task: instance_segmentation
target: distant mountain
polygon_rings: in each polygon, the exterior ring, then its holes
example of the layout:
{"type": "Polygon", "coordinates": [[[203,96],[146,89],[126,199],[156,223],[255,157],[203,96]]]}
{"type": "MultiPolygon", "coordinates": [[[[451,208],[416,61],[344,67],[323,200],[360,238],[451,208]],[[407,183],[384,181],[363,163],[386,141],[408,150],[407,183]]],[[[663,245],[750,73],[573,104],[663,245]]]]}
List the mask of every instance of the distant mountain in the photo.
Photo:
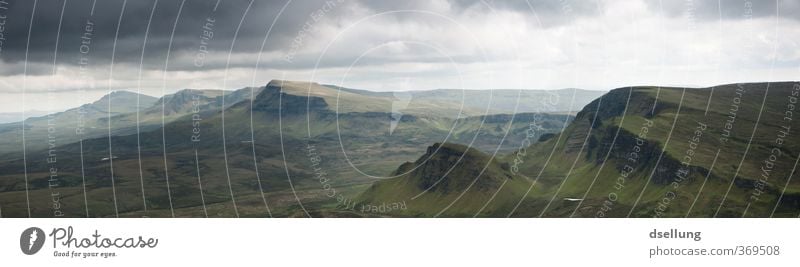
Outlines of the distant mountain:
{"type": "MultiPolygon", "coordinates": [[[[133,112],[142,108],[150,106],[156,101],[155,97],[139,94],[127,91],[113,91],[93,103],[81,106],[85,115],[89,118],[96,118],[105,115],[111,114],[111,115],[128,113],[133,112]]],[[[69,109],[67,112],[74,111],[69,109]]]]}
{"type": "MultiPolygon", "coordinates": [[[[23,112],[5,112],[0,114],[0,124],[12,123],[14,122],[21,121],[23,116],[23,112]]],[[[52,112],[48,111],[30,110],[24,113],[26,120],[27,118],[43,116],[52,112]]]]}
{"type": "Polygon", "coordinates": [[[252,88],[248,87],[232,91],[216,90],[208,89],[204,90],[190,89],[181,90],[173,94],[167,95],[161,98],[148,109],[143,112],[147,114],[154,113],[162,113],[168,117],[176,114],[181,115],[192,113],[194,109],[204,110],[226,108],[257,95],[258,95],[264,87],[256,87],[252,88]],[[223,95],[225,99],[225,105],[223,108],[223,95]],[[163,103],[164,109],[162,112],[161,107],[163,103]]]}
{"type": "MultiPolygon", "coordinates": [[[[204,90],[186,89],[158,98],[125,91],[115,91],[92,103],[76,108],[46,116],[31,118],[25,121],[26,148],[30,150],[42,149],[49,145],[48,139],[54,140],[56,144],[68,144],[81,140],[111,135],[113,136],[134,134],[138,132],[156,129],[183,116],[191,115],[195,112],[202,113],[216,112],[222,109],[222,98],[225,97],[225,108],[258,94],[262,88],[243,88],[235,91],[215,90],[204,90]],[[51,125],[54,132],[48,135],[47,131],[51,125]]],[[[3,151],[0,155],[9,154],[21,156],[22,144],[22,123],[18,122],[0,125],[0,147],[3,151]]]]}
{"type": "MultiPolygon", "coordinates": [[[[254,103],[254,109],[266,111],[273,114],[281,113],[285,116],[312,114],[310,120],[317,127],[323,127],[317,131],[298,133],[302,136],[310,136],[328,140],[342,139],[348,142],[360,142],[383,140],[391,140],[386,146],[414,144],[416,150],[423,154],[427,145],[434,142],[447,141],[471,145],[485,151],[492,151],[496,149],[507,152],[519,146],[520,142],[529,137],[525,133],[534,122],[551,132],[559,131],[571,118],[568,114],[528,113],[483,115],[479,112],[472,116],[465,114],[458,115],[458,108],[454,111],[449,109],[462,104],[460,99],[452,99],[438,103],[415,102],[413,99],[404,109],[393,109],[395,98],[393,94],[377,93],[361,90],[347,89],[343,91],[333,88],[312,83],[281,81],[272,81],[254,103]]],[[[391,151],[372,150],[376,153],[391,153],[391,151]]],[[[520,101],[539,101],[535,99],[524,99],[520,101]]]]}
{"type": "MultiPolygon", "coordinates": [[[[160,127],[161,114],[180,114],[197,106],[221,104],[220,96],[205,90],[183,91],[167,97],[140,112],[140,121],[156,121],[139,134],[114,131],[111,137],[103,136],[57,147],[59,180],[70,194],[62,199],[72,216],[84,215],[83,195],[77,186],[86,181],[90,216],[134,216],[170,217],[174,208],[175,216],[205,216],[204,206],[211,216],[305,216],[321,212],[327,216],[355,216],[355,213],[328,209],[332,200],[320,186],[320,171],[331,180],[325,183],[337,187],[338,196],[353,198],[378,177],[390,175],[401,163],[414,160],[426,152],[427,144],[438,142],[458,142],[491,153],[498,151],[505,153],[526,144],[535,143],[541,135],[557,133],[573,118],[569,114],[530,113],[460,116],[446,109],[456,101],[438,104],[409,102],[399,108],[396,103],[402,97],[350,92],[307,82],[272,81],[262,89],[240,89],[242,99],[254,95],[253,101],[226,99],[224,109],[201,109],[200,113],[175,117],[160,127]],[[112,176],[118,198],[115,208],[111,190],[112,176]],[[202,198],[198,178],[202,183],[202,198]]],[[[4,214],[9,216],[24,211],[22,203],[7,203],[3,198],[25,189],[21,171],[24,163],[17,157],[7,157],[0,164],[0,172],[8,174],[0,182],[0,196],[4,214]]],[[[47,150],[29,150],[27,164],[29,183],[32,199],[38,199],[48,192],[48,169],[53,166],[45,162],[47,150]]],[[[125,124],[131,120],[131,113],[112,117],[112,125],[125,124]]],[[[48,216],[47,208],[36,203],[35,216],[48,216]]]]}
{"type": "Polygon", "coordinates": [[[465,106],[478,111],[490,114],[506,114],[540,112],[563,113],[572,113],[580,110],[588,103],[605,93],[604,91],[573,89],[547,90],[533,90],[521,89],[515,90],[509,89],[475,90],[442,89],[427,91],[411,92],[415,100],[434,103],[441,102],[451,99],[463,100],[462,102],[465,106]]]}
{"type": "Polygon", "coordinates": [[[523,113],[562,113],[569,114],[579,111],[588,103],[605,93],[604,91],[599,91],[576,89],[544,90],[518,89],[501,89],[481,90],[467,89],[463,90],[457,89],[445,89],[398,92],[377,92],[332,86],[326,86],[343,92],[362,95],[380,99],[388,99],[396,102],[396,95],[408,94],[410,105],[404,109],[413,113],[424,114],[430,112],[436,112],[450,116],[470,116],[523,113]]]}
{"type": "MultiPolygon", "coordinates": [[[[258,95],[263,88],[259,87],[252,88],[248,87],[232,91],[206,89],[202,90],[196,89],[183,89],[173,94],[169,94],[160,98],[154,103],[146,108],[140,110],[138,114],[134,112],[122,114],[111,118],[115,128],[112,135],[128,135],[159,128],[164,124],[172,122],[182,117],[197,114],[203,114],[205,118],[210,114],[215,114],[223,109],[243,101],[248,100],[253,96],[258,95]],[[136,126],[138,120],[138,129],[136,126]]],[[[101,118],[100,121],[106,124],[106,118],[101,118]]]]}
{"type": "MultiPolygon", "coordinates": [[[[91,136],[95,134],[108,134],[107,129],[102,131],[97,129],[103,127],[107,125],[100,125],[97,121],[122,114],[126,114],[152,105],[158,98],[125,91],[114,91],[91,103],[75,108],[38,117],[29,118],[25,120],[25,128],[26,148],[33,150],[43,149],[48,146],[51,141],[60,144],[72,143],[80,139],[80,135],[91,136]]],[[[22,150],[22,122],[0,124],[0,152],[5,153],[14,153],[22,150]]]]}

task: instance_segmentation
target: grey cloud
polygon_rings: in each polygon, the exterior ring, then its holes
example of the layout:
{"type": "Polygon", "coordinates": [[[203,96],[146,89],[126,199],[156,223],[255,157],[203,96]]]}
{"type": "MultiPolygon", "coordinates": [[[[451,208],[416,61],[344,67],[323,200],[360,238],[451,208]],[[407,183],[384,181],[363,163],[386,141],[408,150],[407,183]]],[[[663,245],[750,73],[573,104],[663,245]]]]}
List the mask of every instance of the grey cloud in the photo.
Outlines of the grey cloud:
{"type": "MultiPolygon", "coordinates": [[[[207,45],[208,49],[217,52],[228,52],[237,27],[249,3],[247,0],[221,0],[215,12],[216,0],[199,0],[185,1],[178,19],[178,14],[182,0],[161,0],[156,4],[146,44],[144,40],[146,27],[155,1],[130,0],[125,3],[125,10],[122,14],[123,0],[103,1],[82,0],[69,0],[65,6],[58,44],[58,62],[62,64],[76,64],[80,55],[79,50],[88,20],[93,23],[89,57],[95,65],[110,64],[112,49],[116,47],[115,62],[138,62],[145,44],[145,66],[156,68],[164,65],[164,59],[171,44],[171,54],[199,49],[203,27],[209,18],[213,18],[213,38],[207,45]],[[114,40],[120,15],[119,35],[115,47],[114,40]],[[95,12],[90,14],[93,3],[95,12]]],[[[56,37],[59,33],[59,20],[63,1],[40,1],[36,4],[29,45],[27,40],[29,24],[35,1],[11,0],[6,25],[6,38],[0,58],[6,62],[17,62],[26,59],[26,50],[28,60],[38,62],[52,62],[55,51],[56,37]]],[[[242,22],[233,52],[252,52],[260,49],[263,38],[286,1],[255,1],[242,22]]],[[[264,50],[268,51],[285,48],[312,13],[324,4],[324,0],[291,1],[286,10],[277,20],[264,50]]]]}
{"type": "Polygon", "coordinates": [[[18,62],[8,63],[0,62],[0,76],[23,75],[34,76],[47,75],[51,75],[53,72],[53,66],[52,62],[48,63],[42,62],[30,62],[25,66],[24,62],[18,62]]]}
{"type": "MultiPolygon", "coordinates": [[[[169,46],[172,55],[199,50],[203,25],[210,16],[215,20],[213,30],[214,37],[205,48],[215,53],[227,53],[231,46],[236,29],[250,1],[246,0],[220,0],[197,0],[185,1],[178,19],[182,0],[128,0],[123,13],[123,0],[67,0],[64,7],[63,20],[59,20],[64,0],[43,0],[36,2],[25,0],[7,0],[10,4],[1,59],[6,62],[18,62],[27,59],[34,62],[52,63],[56,52],[55,43],[59,43],[57,59],[58,64],[76,64],[81,56],[79,50],[89,20],[94,25],[91,37],[89,60],[94,65],[107,65],[111,63],[112,49],[116,49],[114,62],[138,63],[144,46],[145,68],[157,69],[163,67],[169,46]],[[155,6],[149,34],[145,36],[148,20],[155,6]],[[28,45],[28,29],[33,11],[34,17],[28,45]],[[114,39],[119,21],[119,33],[115,46],[114,39]]],[[[373,12],[409,9],[430,9],[431,1],[422,0],[406,1],[381,1],[365,0],[360,2],[332,0],[289,1],[285,11],[277,17],[286,1],[254,1],[243,21],[232,52],[258,52],[269,26],[275,21],[264,51],[286,51],[305,23],[312,20],[311,14],[332,4],[336,5],[324,15],[333,23],[350,15],[350,9],[356,6],[365,7],[373,12]]],[[[539,0],[493,1],[449,1],[450,11],[456,14],[469,9],[512,10],[533,17],[531,10],[535,10],[541,24],[547,26],[568,23],[573,15],[582,16],[595,14],[598,10],[594,5],[578,1],[539,0]]],[[[171,66],[183,70],[190,70],[192,63],[172,61],[171,66]]],[[[208,64],[204,68],[218,68],[220,64],[208,64]]],[[[239,65],[253,64],[253,61],[232,63],[239,65]]]]}
{"type": "MultiPolygon", "coordinates": [[[[230,67],[248,68],[255,65],[255,58],[234,57],[229,66],[225,59],[234,39],[237,27],[250,1],[246,0],[221,0],[217,6],[218,0],[186,0],[178,16],[182,0],[129,0],[122,13],[123,0],[71,0],[41,0],[37,2],[28,46],[28,28],[35,1],[27,0],[5,0],[10,3],[0,58],[7,66],[16,66],[27,57],[30,62],[29,74],[45,74],[51,72],[46,66],[53,64],[57,40],[59,45],[56,63],[75,66],[80,58],[79,48],[87,21],[91,20],[95,25],[91,40],[90,65],[101,67],[111,63],[112,50],[115,49],[114,62],[138,66],[144,45],[144,69],[164,69],[168,50],[171,46],[169,69],[202,71],[230,67]],[[191,56],[199,50],[204,23],[210,16],[214,19],[214,37],[207,45],[209,60],[200,68],[194,65],[191,56]],[[145,35],[148,19],[155,5],[149,34],[145,35]],[[64,1],[66,1],[61,28],[59,36],[59,19],[64,1]],[[114,39],[120,15],[119,36],[115,46],[114,39]],[[94,15],[89,15],[93,4],[95,11],[94,15]]],[[[295,0],[267,1],[255,0],[246,15],[233,47],[233,53],[252,55],[258,52],[269,26],[275,21],[264,51],[286,54],[300,30],[312,19],[311,15],[335,3],[333,8],[327,11],[323,23],[333,27],[344,27],[343,23],[352,22],[354,9],[363,8],[369,13],[399,10],[444,8],[443,15],[456,16],[465,12],[487,13],[494,11],[512,11],[523,15],[536,27],[554,27],[568,24],[582,17],[598,16],[603,13],[603,1],[551,0],[455,0],[438,7],[436,1],[422,0],[394,1],[364,0],[341,3],[337,0],[295,0]],[[279,15],[280,9],[286,5],[286,10],[279,15]]],[[[301,69],[315,67],[316,55],[299,54],[291,63],[278,59],[264,59],[261,68],[301,69]]],[[[685,1],[645,0],[650,8],[671,16],[680,16],[686,8],[685,1]]],[[[446,58],[429,56],[408,58],[400,57],[365,57],[361,63],[365,65],[379,65],[383,62],[443,62],[446,58]]],[[[362,50],[327,54],[322,67],[347,67],[362,50]]],[[[697,18],[704,19],[719,17],[716,1],[693,1],[697,18]]],[[[723,17],[729,19],[740,18],[744,8],[744,1],[722,1],[723,17]]],[[[359,36],[367,39],[349,40],[344,50],[358,50],[375,44],[383,36],[359,36]]],[[[753,16],[774,16],[775,6],[762,1],[753,1],[753,16]]],[[[781,14],[795,16],[800,13],[800,4],[796,1],[781,1],[781,14]]],[[[394,25],[405,22],[424,23],[419,16],[398,15],[390,20],[379,22],[394,25]]],[[[455,61],[461,63],[477,61],[481,58],[455,55],[455,61]]],[[[21,68],[0,70],[0,75],[21,74],[21,68]]],[[[440,21],[433,21],[428,27],[437,27],[440,21]]],[[[419,55],[416,51],[406,54],[419,55]]]]}
{"type": "MultiPolygon", "coordinates": [[[[534,24],[543,27],[550,27],[568,24],[576,18],[599,15],[601,11],[600,6],[601,1],[539,0],[457,0],[453,1],[447,1],[452,12],[459,13],[469,9],[473,9],[482,10],[486,12],[501,11],[513,11],[529,16],[534,24]]],[[[434,1],[424,0],[398,1],[365,0],[361,3],[377,12],[410,9],[426,9],[430,7],[434,1]]]]}
{"type": "Polygon", "coordinates": [[[800,2],[796,1],[765,1],[743,0],[703,0],[681,1],[655,0],[644,0],[650,10],[657,14],[662,14],[672,17],[686,16],[690,15],[695,18],[701,20],[740,20],[749,17],[758,18],[779,16],[783,18],[798,20],[800,19],[797,15],[800,11],[800,2]]]}

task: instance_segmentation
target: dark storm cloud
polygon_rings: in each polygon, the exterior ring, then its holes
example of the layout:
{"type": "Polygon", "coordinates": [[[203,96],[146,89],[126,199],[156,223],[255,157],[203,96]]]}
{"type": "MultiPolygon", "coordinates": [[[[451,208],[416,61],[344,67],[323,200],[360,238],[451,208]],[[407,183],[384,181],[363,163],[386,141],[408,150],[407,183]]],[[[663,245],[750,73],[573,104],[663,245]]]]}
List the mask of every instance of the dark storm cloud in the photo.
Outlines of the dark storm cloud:
{"type": "MultiPolygon", "coordinates": [[[[226,56],[231,47],[238,24],[245,17],[232,49],[234,53],[258,53],[268,28],[276,22],[263,51],[285,55],[298,35],[313,14],[331,3],[338,5],[325,13],[323,26],[342,27],[361,17],[353,17],[354,10],[364,11],[356,16],[401,10],[432,10],[446,16],[458,16],[467,12],[486,14],[493,12],[513,12],[523,15],[532,26],[546,28],[568,25],[581,18],[601,16],[605,9],[603,1],[551,0],[468,0],[442,1],[420,0],[394,1],[376,0],[346,1],[342,3],[337,0],[255,0],[245,16],[250,0],[128,0],[123,10],[123,0],[6,0],[9,4],[0,59],[6,64],[0,75],[20,74],[24,69],[19,67],[28,54],[28,75],[43,75],[51,72],[56,50],[55,45],[58,41],[57,65],[77,66],[80,56],[80,43],[89,41],[89,59],[92,66],[102,67],[111,63],[114,48],[114,63],[137,66],[144,49],[144,68],[162,70],[169,49],[170,55],[169,70],[210,70],[227,67],[226,56]],[[209,18],[213,19],[213,37],[204,48],[210,51],[202,68],[196,67],[188,56],[196,54],[201,45],[201,35],[209,18]],[[83,39],[88,21],[94,25],[90,40],[83,39]],[[116,46],[114,38],[119,23],[119,32],[116,46]],[[145,34],[152,10],[149,34],[145,34]],[[285,12],[278,14],[285,5],[285,12]],[[31,33],[28,44],[29,25],[31,33]]],[[[697,19],[714,19],[719,17],[718,1],[673,1],[645,0],[650,10],[670,16],[682,16],[689,8],[697,19]]],[[[317,55],[300,54],[291,62],[273,59],[263,59],[261,68],[290,69],[312,68],[316,65],[317,55]]],[[[741,19],[747,9],[744,1],[730,0],[720,2],[724,19],[741,19]]],[[[754,1],[750,4],[754,17],[774,16],[776,7],[774,1],[754,1]]],[[[355,52],[330,54],[322,67],[348,66],[355,52]]],[[[786,17],[800,13],[800,3],[796,1],[781,1],[781,13],[786,17]]],[[[394,25],[410,22],[419,23],[422,16],[396,14],[385,22],[394,25]]],[[[234,57],[228,67],[253,67],[256,60],[251,57],[234,57]]],[[[402,62],[411,60],[400,58],[368,58],[361,63],[379,65],[383,62],[402,62]]],[[[376,40],[348,40],[352,42],[382,42],[381,36],[361,36],[376,40]]],[[[419,62],[438,61],[442,58],[412,58],[419,62]]],[[[443,22],[435,19],[425,26],[435,28],[443,22]]],[[[456,58],[460,62],[469,62],[470,58],[456,58]]],[[[305,40],[312,43],[318,40],[305,40]]]]}
{"type": "MultiPolygon", "coordinates": [[[[182,0],[131,0],[124,3],[124,12],[122,0],[66,0],[66,6],[64,0],[5,0],[10,2],[5,34],[6,38],[0,58],[9,64],[15,64],[26,59],[42,64],[53,64],[58,40],[57,64],[76,65],[81,56],[80,49],[82,42],[88,42],[89,58],[93,66],[110,65],[112,57],[112,49],[116,49],[114,60],[115,64],[125,63],[137,65],[144,48],[145,68],[154,69],[163,68],[168,49],[171,44],[170,57],[195,52],[200,49],[203,27],[209,18],[213,18],[213,37],[205,48],[213,52],[226,54],[230,48],[237,27],[250,1],[246,0],[196,0],[186,1],[181,8],[182,0]],[[93,25],[91,34],[86,32],[87,23],[93,25]],[[118,23],[119,31],[116,46],[114,41],[118,23]],[[145,34],[152,10],[150,25],[149,34],[145,34]],[[29,44],[28,39],[29,25],[31,31],[29,44]]],[[[339,5],[324,15],[333,21],[348,14],[348,7],[361,6],[375,13],[395,10],[426,9],[432,5],[432,1],[423,0],[401,1],[380,1],[370,0],[342,3],[337,0],[294,0],[287,5],[287,1],[254,1],[245,17],[237,37],[233,52],[258,52],[268,29],[274,20],[275,25],[265,46],[265,52],[288,49],[297,34],[309,20],[312,13],[331,3],[339,5]],[[278,18],[278,12],[286,5],[286,10],[278,18]]],[[[448,2],[450,16],[469,9],[490,10],[512,10],[533,18],[534,10],[539,18],[535,23],[544,26],[549,26],[567,23],[575,16],[585,16],[595,14],[598,9],[595,4],[582,1],[540,0],[488,1],[473,0],[448,2]]],[[[172,60],[169,69],[188,70],[196,69],[190,60],[172,60]]],[[[298,68],[311,65],[272,61],[272,67],[298,68]]],[[[224,68],[225,62],[209,60],[204,69],[224,68]]],[[[232,67],[252,67],[253,60],[231,61],[232,67]]],[[[22,69],[3,70],[4,75],[22,73],[22,69]]],[[[28,75],[47,74],[29,69],[28,75]]]]}
{"type": "Polygon", "coordinates": [[[654,13],[674,17],[691,15],[693,17],[702,20],[738,20],[745,19],[749,17],[755,18],[772,17],[778,16],[789,19],[800,20],[800,18],[796,15],[800,13],[800,2],[796,1],[786,1],[766,0],[762,1],[746,0],[685,0],[679,1],[657,0],[645,0],[645,2],[654,13]]]}
{"type": "MultiPolygon", "coordinates": [[[[171,55],[199,50],[204,25],[210,17],[213,21],[213,38],[206,47],[211,51],[228,53],[236,30],[250,2],[246,0],[221,0],[198,0],[185,1],[181,9],[181,0],[143,0],[126,1],[123,13],[123,1],[67,0],[61,22],[58,52],[58,64],[77,64],[80,54],[79,50],[82,42],[89,42],[89,58],[96,64],[106,64],[110,63],[118,23],[122,17],[116,44],[115,63],[125,63],[138,64],[145,44],[145,67],[156,68],[162,67],[168,48],[172,46],[171,55]],[[153,15],[146,44],[144,37],[151,11],[153,15]],[[85,32],[88,23],[94,25],[90,35],[85,32]],[[83,37],[91,37],[90,41],[83,37]]],[[[6,38],[0,58],[9,63],[23,61],[27,56],[29,61],[52,64],[62,8],[64,1],[42,0],[37,2],[30,0],[8,0],[9,6],[5,34],[6,38]],[[34,17],[28,46],[28,29],[33,11],[34,17]]],[[[287,1],[254,1],[245,17],[237,37],[234,52],[257,52],[267,31],[287,1]]],[[[325,4],[324,0],[303,1],[291,1],[277,21],[265,46],[265,52],[286,47],[311,13],[325,4]]]]}

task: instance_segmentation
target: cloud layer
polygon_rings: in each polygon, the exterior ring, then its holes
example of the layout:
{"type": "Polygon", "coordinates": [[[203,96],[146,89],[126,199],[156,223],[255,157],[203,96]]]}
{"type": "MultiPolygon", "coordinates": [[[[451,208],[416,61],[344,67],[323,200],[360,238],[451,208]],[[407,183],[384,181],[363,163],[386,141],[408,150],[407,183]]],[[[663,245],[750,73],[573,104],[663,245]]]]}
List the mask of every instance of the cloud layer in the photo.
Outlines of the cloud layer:
{"type": "Polygon", "coordinates": [[[61,109],[87,102],[111,90],[124,89],[157,96],[185,88],[236,88],[263,84],[272,79],[311,80],[350,87],[379,90],[450,88],[509,88],[552,89],[570,87],[605,90],[623,86],[648,84],[700,86],[747,81],[796,80],[800,68],[800,5],[794,1],[574,1],[562,0],[498,1],[372,1],[326,0],[282,1],[214,0],[105,1],[83,0],[49,1],[8,1],[0,6],[1,29],[0,57],[0,113],[30,109],[61,109]]]}

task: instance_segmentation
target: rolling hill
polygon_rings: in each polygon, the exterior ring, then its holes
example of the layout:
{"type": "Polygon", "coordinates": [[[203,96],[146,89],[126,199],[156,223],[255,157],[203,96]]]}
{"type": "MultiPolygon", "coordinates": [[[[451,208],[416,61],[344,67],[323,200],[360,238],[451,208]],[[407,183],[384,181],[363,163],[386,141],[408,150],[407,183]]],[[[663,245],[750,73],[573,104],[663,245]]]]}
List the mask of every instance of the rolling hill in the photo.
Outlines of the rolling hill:
{"type": "Polygon", "coordinates": [[[499,161],[484,153],[462,145],[448,143],[442,144],[437,143],[427,148],[425,154],[415,161],[402,164],[393,174],[398,177],[377,181],[358,198],[354,209],[363,213],[384,216],[407,216],[420,217],[443,216],[448,217],[501,216],[511,211],[526,188],[531,187],[532,181],[524,177],[514,177],[510,171],[510,165],[499,161]]]}
{"type": "MultiPolygon", "coordinates": [[[[489,176],[477,171],[481,168],[466,166],[458,167],[462,172],[446,173],[437,168],[427,171],[416,171],[395,180],[377,182],[360,197],[366,203],[408,202],[407,209],[386,214],[390,216],[458,216],[573,217],[764,217],[781,216],[796,217],[800,206],[798,193],[800,182],[792,180],[798,157],[798,145],[791,129],[797,127],[793,120],[800,84],[793,82],[720,85],[712,88],[633,87],[616,89],[587,105],[562,133],[544,136],[540,142],[510,154],[491,159],[489,176]],[[434,177],[460,185],[474,180],[496,185],[496,177],[513,177],[518,183],[516,190],[491,189],[497,196],[517,200],[503,213],[486,212],[486,206],[497,206],[497,198],[490,200],[466,186],[446,193],[435,190],[422,193],[419,184],[426,177],[434,177]]],[[[406,169],[406,165],[400,165],[398,171],[406,169]]]]}
{"type": "Polygon", "coordinates": [[[794,100],[800,92],[798,83],[769,83],[732,84],[706,88],[675,88],[641,87],[617,89],[591,103],[578,114],[574,123],[557,138],[535,145],[537,152],[523,173],[540,177],[548,204],[537,212],[544,216],[658,217],[744,217],[796,216],[798,182],[791,181],[799,147],[783,127],[793,127],[794,100]],[[775,166],[765,173],[766,160],[775,166]],[[548,162],[549,150],[557,151],[548,162]],[[577,198],[583,201],[564,201],[568,198],[577,198]]]}

